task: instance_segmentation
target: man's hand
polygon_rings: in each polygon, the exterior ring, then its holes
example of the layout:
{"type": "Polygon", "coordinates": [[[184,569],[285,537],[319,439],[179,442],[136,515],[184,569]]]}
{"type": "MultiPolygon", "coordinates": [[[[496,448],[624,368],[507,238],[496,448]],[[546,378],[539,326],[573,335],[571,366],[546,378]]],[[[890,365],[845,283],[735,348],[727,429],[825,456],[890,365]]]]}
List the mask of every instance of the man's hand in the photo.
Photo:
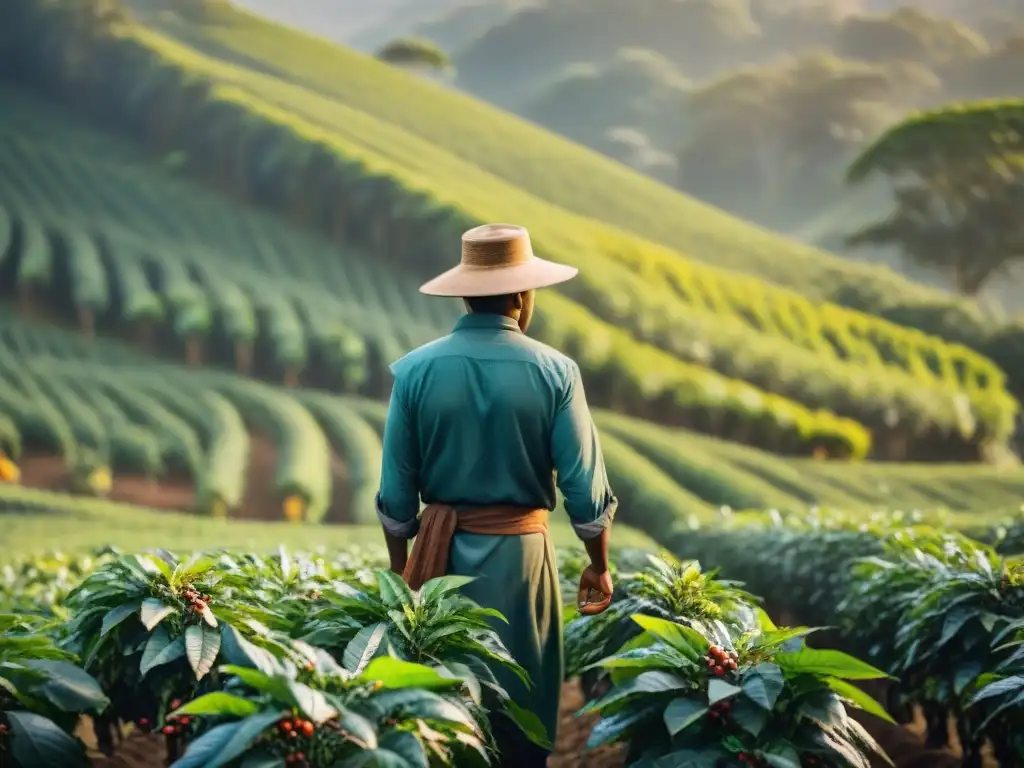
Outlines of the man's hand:
{"type": "Polygon", "coordinates": [[[613,592],[613,586],[610,571],[606,568],[600,572],[592,565],[585,568],[581,575],[578,599],[578,608],[581,615],[596,615],[604,612],[609,607],[613,592]]]}

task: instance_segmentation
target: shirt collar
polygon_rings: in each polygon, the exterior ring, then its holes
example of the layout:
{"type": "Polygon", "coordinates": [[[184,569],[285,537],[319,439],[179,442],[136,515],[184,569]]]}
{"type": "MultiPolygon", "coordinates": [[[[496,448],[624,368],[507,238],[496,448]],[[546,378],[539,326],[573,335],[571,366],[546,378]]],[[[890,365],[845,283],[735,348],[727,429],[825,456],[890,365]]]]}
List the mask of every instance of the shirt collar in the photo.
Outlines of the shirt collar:
{"type": "Polygon", "coordinates": [[[460,318],[455,327],[455,331],[474,329],[506,330],[520,332],[519,324],[513,319],[505,315],[481,313],[467,313],[460,318]]]}

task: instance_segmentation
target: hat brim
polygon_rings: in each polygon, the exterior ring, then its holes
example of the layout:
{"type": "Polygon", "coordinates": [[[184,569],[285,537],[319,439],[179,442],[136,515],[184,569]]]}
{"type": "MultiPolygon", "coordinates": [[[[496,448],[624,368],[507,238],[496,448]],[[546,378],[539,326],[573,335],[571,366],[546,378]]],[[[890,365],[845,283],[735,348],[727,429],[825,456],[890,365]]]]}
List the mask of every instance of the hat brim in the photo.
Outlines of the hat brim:
{"type": "Polygon", "coordinates": [[[568,281],[578,274],[577,268],[545,260],[538,257],[533,257],[524,263],[506,267],[471,267],[461,264],[432,279],[420,287],[420,293],[434,296],[463,298],[511,294],[548,287],[568,281]]]}

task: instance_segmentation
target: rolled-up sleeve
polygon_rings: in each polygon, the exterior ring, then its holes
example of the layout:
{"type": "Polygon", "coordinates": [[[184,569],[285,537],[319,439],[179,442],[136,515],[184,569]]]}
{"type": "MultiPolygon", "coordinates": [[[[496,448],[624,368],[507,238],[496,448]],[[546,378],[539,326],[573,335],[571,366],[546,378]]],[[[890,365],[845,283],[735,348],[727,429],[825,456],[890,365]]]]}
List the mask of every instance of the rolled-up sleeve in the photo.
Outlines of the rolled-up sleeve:
{"type": "Polygon", "coordinates": [[[557,484],[565,499],[565,506],[576,534],[584,541],[597,537],[611,524],[618,503],[610,487],[597,431],[586,400],[581,376],[578,367],[573,365],[568,384],[560,399],[560,404],[554,420],[551,449],[557,475],[557,484]]]}
{"type": "Polygon", "coordinates": [[[400,376],[395,380],[390,399],[383,440],[383,456],[380,488],[376,497],[377,514],[385,530],[396,537],[409,539],[415,537],[418,531],[419,493],[419,453],[414,423],[412,419],[404,379],[400,376]]]}

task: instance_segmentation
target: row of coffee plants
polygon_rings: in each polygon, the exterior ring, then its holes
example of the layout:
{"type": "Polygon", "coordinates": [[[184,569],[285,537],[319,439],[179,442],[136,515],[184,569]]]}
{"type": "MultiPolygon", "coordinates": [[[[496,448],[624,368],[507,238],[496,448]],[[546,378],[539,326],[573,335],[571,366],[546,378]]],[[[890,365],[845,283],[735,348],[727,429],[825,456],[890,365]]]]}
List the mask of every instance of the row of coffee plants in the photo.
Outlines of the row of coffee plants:
{"type": "MultiPolygon", "coordinates": [[[[90,714],[99,746],[109,753],[124,722],[165,741],[170,762],[177,768],[230,766],[487,765],[494,761],[491,717],[510,717],[537,743],[549,742],[536,718],[513,705],[492,670],[523,674],[493,631],[499,618],[457,594],[465,579],[451,576],[429,582],[416,594],[389,571],[374,570],[375,561],[354,553],[330,558],[280,553],[269,557],[212,552],[179,559],[166,552],[130,556],[107,552],[90,561],[53,557],[9,568],[2,610],[31,608],[19,589],[39,599],[37,610],[63,622],[5,614],[3,669],[17,670],[13,684],[22,686],[21,669],[45,669],[31,679],[51,693],[36,695],[23,686],[2,702],[0,746],[19,768],[86,765],[86,751],[71,735],[80,714],[90,714]],[[51,738],[35,738],[24,724],[33,717],[51,719],[51,738]],[[48,654],[77,658],[80,664],[40,665],[34,657],[48,654]]],[[[603,714],[590,744],[627,743],[630,766],[653,766],[659,758],[688,765],[865,768],[877,746],[846,712],[849,704],[887,715],[847,680],[882,677],[884,673],[837,651],[814,651],[803,646],[807,628],[778,629],[740,587],[701,572],[699,565],[629,553],[618,561],[619,595],[611,612],[590,620],[567,610],[568,674],[588,673],[595,696],[585,709],[603,714]]],[[[562,553],[562,573],[569,586],[583,565],[576,553],[562,553]]]]}
{"type": "MultiPolygon", "coordinates": [[[[661,271],[678,263],[677,255],[615,232],[569,243],[580,222],[567,220],[556,227],[531,204],[522,219],[535,232],[539,251],[587,268],[553,303],[541,309],[543,339],[550,343],[572,336],[602,360],[594,375],[611,388],[617,380],[628,383],[623,399],[634,416],[655,411],[676,424],[700,420],[696,403],[716,412],[728,436],[735,438],[734,418],[757,436],[764,420],[772,427],[799,419],[800,454],[824,447],[831,455],[859,456],[874,444],[875,454],[894,459],[978,458],[1008,439],[1017,405],[1004,388],[1004,376],[993,362],[971,351],[865,315],[806,303],[793,305],[791,296],[761,283],[702,268],[690,291],[672,292],[661,271]],[[565,317],[573,307],[582,312],[588,326],[600,328],[608,343],[597,348],[565,317]],[[651,360],[667,374],[655,381],[648,374],[651,360]],[[693,296],[704,282],[714,289],[702,300],[693,296]],[[685,312],[677,305],[693,298],[685,312]]],[[[108,107],[103,114],[156,148],[179,155],[188,168],[238,197],[267,205],[389,264],[416,253],[415,272],[446,261],[454,237],[481,220],[480,200],[496,192],[489,176],[486,195],[473,184],[450,186],[450,157],[434,166],[435,147],[417,143],[415,178],[399,163],[359,152],[335,135],[301,119],[304,109],[293,109],[286,118],[258,96],[245,94],[251,83],[242,69],[229,89],[188,48],[152,40],[145,29],[117,16],[78,11],[83,30],[59,22],[68,9],[22,0],[10,13],[12,28],[28,27],[92,61],[90,77],[46,70],[44,79],[58,96],[73,89],[108,107]],[[305,177],[316,168],[308,183],[281,183],[305,177]],[[216,151],[223,140],[231,144],[232,152],[216,151]],[[107,71],[114,61],[132,64],[107,71]],[[185,130],[198,119],[205,128],[185,130]]],[[[280,362],[287,371],[303,365],[301,319],[289,320],[284,328],[288,352],[280,362]]],[[[254,300],[267,294],[267,281],[246,282],[230,292],[254,300]]],[[[290,316],[305,302],[304,287],[273,311],[290,316]]],[[[503,209],[516,208],[523,190],[499,186],[503,209]]],[[[12,44],[11,56],[33,69],[35,54],[12,44]]],[[[235,283],[234,271],[219,271],[212,279],[235,283]]],[[[210,330],[210,312],[203,312],[202,332],[210,330]]],[[[27,207],[21,202],[13,208],[19,221],[27,207]]],[[[246,338],[257,329],[245,322],[246,338]]],[[[478,172],[468,165],[460,177],[478,172]]]]}
{"type": "Polygon", "coordinates": [[[887,688],[886,704],[896,720],[908,722],[919,707],[927,721],[927,746],[939,748],[951,744],[948,720],[953,717],[966,768],[979,768],[987,743],[1001,766],[1020,766],[1024,753],[1024,562],[960,534],[928,528],[809,526],[803,523],[728,531],[693,531],[679,537],[679,548],[687,554],[699,553],[706,562],[720,567],[727,576],[742,579],[763,596],[776,615],[836,629],[833,643],[877,665],[898,680],[887,688]]]}

